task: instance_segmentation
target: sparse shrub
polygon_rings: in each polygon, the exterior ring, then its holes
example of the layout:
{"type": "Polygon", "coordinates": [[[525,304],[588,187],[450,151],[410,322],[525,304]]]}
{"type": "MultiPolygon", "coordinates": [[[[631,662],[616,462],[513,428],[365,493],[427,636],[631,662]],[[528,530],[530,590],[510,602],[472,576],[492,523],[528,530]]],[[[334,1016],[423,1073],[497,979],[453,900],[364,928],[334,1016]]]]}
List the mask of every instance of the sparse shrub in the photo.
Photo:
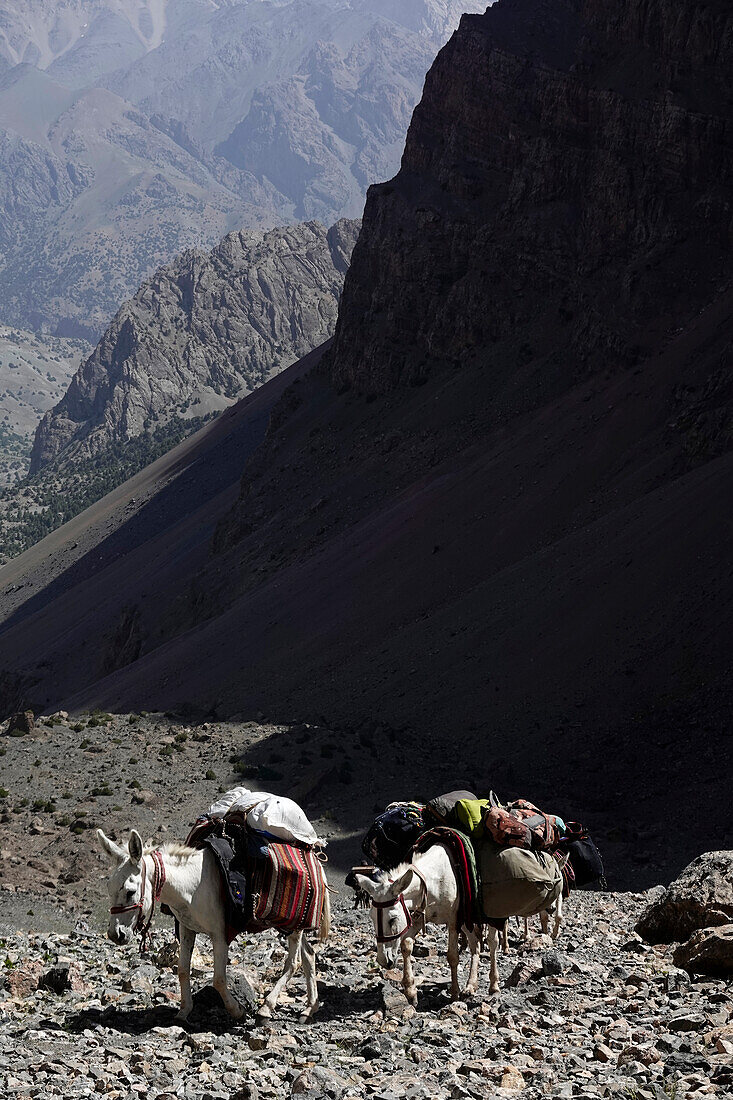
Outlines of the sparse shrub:
{"type": "Polygon", "coordinates": [[[136,779],[134,779],[128,783],[128,788],[135,789],[141,789],[141,783],[136,779]]]}
{"type": "Polygon", "coordinates": [[[205,780],[216,780],[216,774],[212,769],[208,769],[205,774],[205,780]]]}
{"type": "Polygon", "coordinates": [[[100,796],[110,796],[114,793],[107,783],[106,783],[101,786],[94,787],[91,791],[91,795],[95,797],[100,796]]]}
{"type": "Polygon", "coordinates": [[[188,733],[185,731],[179,731],[175,736],[175,742],[182,743],[188,740],[188,733]]]}
{"type": "Polygon", "coordinates": [[[138,763],[138,758],[134,756],[129,758],[129,762],[132,766],[133,765],[138,763]]]}
{"type": "Polygon", "coordinates": [[[132,725],[137,723],[139,720],[139,716],[135,714],[130,714],[128,718],[128,723],[132,725]]]}
{"type": "Polygon", "coordinates": [[[234,764],[234,772],[240,776],[253,778],[259,775],[259,768],[255,765],[249,764],[238,759],[234,764]]]}
{"type": "Polygon", "coordinates": [[[80,748],[83,750],[89,747],[92,743],[90,739],[86,738],[84,738],[80,744],[80,748]]]}
{"type": "Polygon", "coordinates": [[[258,771],[258,777],[263,780],[268,781],[281,781],[284,777],[283,772],[278,769],[265,765],[261,765],[258,771]]]}
{"type": "Polygon", "coordinates": [[[160,750],[159,755],[165,757],[172,756],[174,751],[172,745],[164,745],[160,750]]]}
{"type": "Polygon", "coordinates": [[[74,723],[70,728],[75,732],[81,732],[85,728],[83,723],[74,723]]]}
{"type": "Polygon", "coordinates": [[[0,787],[0,798],[4,799],[9,797],[9,791],[3,786],[4,787],[0,787]]]}
{"type": "Polygon", "coordinates": [[[7,736],[12,737],[21,737],[25,735],[24,731],[16,727],[7,732],[7,736]]]}

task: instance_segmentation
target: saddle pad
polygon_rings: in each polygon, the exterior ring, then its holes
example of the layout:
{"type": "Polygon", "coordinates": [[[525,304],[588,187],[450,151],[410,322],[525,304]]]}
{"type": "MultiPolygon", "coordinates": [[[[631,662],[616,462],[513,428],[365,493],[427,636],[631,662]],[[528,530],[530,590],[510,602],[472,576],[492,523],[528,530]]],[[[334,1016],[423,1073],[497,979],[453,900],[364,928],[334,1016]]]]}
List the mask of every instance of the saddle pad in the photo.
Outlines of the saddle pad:
{"type": "Polygon", "coordinates": [[[270,842],[267,847],[267,859],[258,870],[257,881],[252,883],[254,898],[254,921],[264,927],[273,927],[288,934],[297,930],[317,930],[320,926],[326,887],[321,864],[314,850],[278,842],[270,842]]]}
{"type": "Polygon", "coordinates": [[[477,904],[477,871],[474,850],[469,839],[458,830],[443,825],[422,834],[415,845],[414,852],[422,852],[437,844],[442,844],[448,852],[456,877],[459,896],[458,925],[466,927],[469,931],[473,929],[477,904]]]}

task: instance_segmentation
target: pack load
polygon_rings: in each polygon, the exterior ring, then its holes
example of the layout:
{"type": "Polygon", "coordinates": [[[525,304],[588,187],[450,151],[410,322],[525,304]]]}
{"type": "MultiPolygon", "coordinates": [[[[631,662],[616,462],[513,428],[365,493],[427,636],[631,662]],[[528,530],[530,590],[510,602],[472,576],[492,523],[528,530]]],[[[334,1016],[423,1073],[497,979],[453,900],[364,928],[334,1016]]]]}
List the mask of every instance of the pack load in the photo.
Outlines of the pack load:
{"type": "Polygon", "coordinates": [[[512,847],[533,851],[552,851],[557,849],[564,825],[561,819],[544,813],[528,801],[520,799],[503,806],[492,792],[488,799],[461,800],[456,804],[455,811],[458,826],[475,841],[480,841],[488,834],[499,846],[512,847]]]}
{"type": "Polygon", "coordinates": [[[572,870],[574,886],[578,888],[598,883],[603,889],[607,888],[603,863],[599,850],[585,828],[580,823],[569,822],[566,827],[564,835],[560,843],[560,851],[567,854],[568,861],[572,870]]]}
{"type": "Polygon", "coordinates": [[[432,799],[425,805],[424,816],[426,824],[453,827],[459,824],[456,814],[456,807],[459,802],[476,801],[476,795],[471,792],[463,790],[456,790],[432,799]]]}
{"type": "Polygon", "coordinates": [[[197,848],[208,848],[216,859],[225,889],[226,933],[229,942],[239,932],[259,931],[266,927],[275,927],[286,934],[300,927],[311,931],[319,927],[325,894],[325,881],[320,868],[322,844],[302,809],[291,799],[239,787],[226,792],[195,823],[186,840],[187,845],[197,848]]]}
{"type": "Polygon", "coordinates": [[[297,843],[310,846],[323,845],[302,809],[291,799],[266,792],[254,792],[245,787],[236,787],[224,793],[198,821],[204,821],[208,819],[218,820],[239,815],[244,817],[249,828],[269,839],[297,843]]]}
{"type": "Polygon", "coordinates": [[[362,852],[374,866],[390,871],[408,858],[418,838],[425,829],[423,814],[424,805],[416,802],[401,802],[392,804],[373,821],[362,842],[362,852]]]}
{"type": "Polygon", "coordinates": [[[480,884],[480,896],[481,908],[486,919],[499,919],[514,915],[529,916],[547,909],[563,892],[563,874],[556,860],[547,852],[500,845],[488,834],[475,846],[480,884]]]}

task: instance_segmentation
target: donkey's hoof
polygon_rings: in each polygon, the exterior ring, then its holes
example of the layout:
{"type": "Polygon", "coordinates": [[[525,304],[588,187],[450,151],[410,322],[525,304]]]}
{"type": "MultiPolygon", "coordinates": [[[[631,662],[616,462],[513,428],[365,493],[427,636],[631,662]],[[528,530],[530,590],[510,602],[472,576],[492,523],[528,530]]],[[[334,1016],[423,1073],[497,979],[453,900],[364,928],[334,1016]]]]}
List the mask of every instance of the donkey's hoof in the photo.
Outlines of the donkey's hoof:
{"type": "Polygon", "coordinates": [[[301,1024],[311,1023],[320,1006],[320,1002],[318,1001],[313,1005],[308,1007],[300,1014],[298,1022],[301,1024]]]}

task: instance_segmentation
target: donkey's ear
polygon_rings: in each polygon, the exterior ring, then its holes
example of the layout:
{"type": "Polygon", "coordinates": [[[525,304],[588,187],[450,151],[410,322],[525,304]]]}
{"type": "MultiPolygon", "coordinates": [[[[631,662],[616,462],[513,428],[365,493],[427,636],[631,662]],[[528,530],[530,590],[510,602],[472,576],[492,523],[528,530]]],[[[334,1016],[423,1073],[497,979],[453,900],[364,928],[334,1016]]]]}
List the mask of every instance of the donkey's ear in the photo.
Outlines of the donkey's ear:
{"type": "Polygon", "coordinates": [[[370,877],[357,873],[350,876],[350,884],[355,891],[368,894],[370,898],[375,898],[378,890],[378,884],[370,877]]]}
{"type": "Polygon", "coordinates": [[[413,876],[412,868],[408,868],[401,877],[390,885],[389,895],[394,898],[398,898],[407,888],[413,876]]]}
{"type": "Polygon", "coordinates": [[[107,837],[101,829],[97,829],[96,834],[100,845],[103,850],[110,858],[116,862],[123,862],[127,859],[127,854],[124,849],[117,845],[114,841],[107,837]]]}
{"type": "Polygon", "coordinates": [[[137,864],[141,863],[143,855],[143,844],[141,836],[134,828],[131,832],[128,844],[129,857],[132,862],[137,864]]]}

